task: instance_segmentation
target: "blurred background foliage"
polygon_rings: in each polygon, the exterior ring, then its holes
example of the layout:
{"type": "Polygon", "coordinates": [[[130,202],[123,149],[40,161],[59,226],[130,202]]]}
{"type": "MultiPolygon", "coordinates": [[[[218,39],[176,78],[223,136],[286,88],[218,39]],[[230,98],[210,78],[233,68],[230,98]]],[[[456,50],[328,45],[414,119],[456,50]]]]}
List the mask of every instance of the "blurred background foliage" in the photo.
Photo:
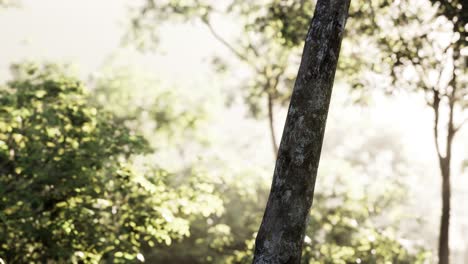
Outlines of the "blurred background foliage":
{"type": "MultiPolygon", "coordinates": [[[[281,123],[294,81],[314,2],[301,0],[221,1],[197,0],[144,0],[129,10],[124,41],[146,55],[158,51],[162,41],[160,27],[188,22],[203,27],[227,52],[215,52],[210,58],[212,69],[208,90],[188,91],[198,88],[190,79],[186,88],[163,82],[166,77],[112,57],[89,76],[79,78],[72,67],[66,64],[25,61],[11,66],[11,79],[0,87],[0,260],[13,263],[250,263],[256,234],[266,202],[274,160],[259,142],[266,136],[258,131],[269,131],[274,155],[280,134],[275,124],[281,123]],[[250,125],[240,126],[233,117],[246,113],[250,125]],[[224,29],[225,19],[235,25],[231,33],[224,29]],[[258,155],[265,156],[268,164],[256,163],[258,155]],[[226,74],[234,80],[222,82],[226,74]]],[[[424,205],[410,203],[419,192],[428,191],[417,187],[428,171],[419,168],[402,134],[406,128],[396,129],[386,115],[378,116],[379,124],[367,115],[373,102],[380,102],[378,90],[391,95],[403,90],[419,93],[432,104],[432,78],[449,63],[460,88],[451,96],[447,85],[439,86],[449,108],[451,98],[456,98],[455,112],[462,117],[466,106],[466,55],[457,55],[455,64],[452,55],[466,46],[466,4],[458,1],[377,1],[353,1],[337,74],[338,89],[327,130],[322,163],[305,243],[303,263],[432,263],[437,255],[432,241],[437,234],[424,205]]],[[[8,7],[12,1],[0,1],[0,6],[8,7]]]]}
{"type": "MultiPolygon", "coordinates": [[[[234,174],[227,169],[211,174],[194,162],[172,167],[173,171],[164,170],[164,161],[158,160],[159,144],[176,149],[185,147],[179,141],[193,140],[196,145],[197,135],[188,131],[197,129],[196,123],[204,120],[199,103],[184,104],[182,109],[176,109],[185,99],[174,96],[166,89],[145,89],[138,92],[138,88],[151,83],[124,69],[115,69],[112,75],[103,73],[93,79],[93,89],[86,89],[66,65],[24,63],[12,66],[14,79],[2,87],[1,129],[2,195],[1,204],[1,254],[6,263],[62,263],[69,262],[82,263],[131,263],[145,260],[150,263],[250,263],[254,238],[269,189],[268,181],[246,168],[234,174]]],[[[304,253],[304,263],[353,263],[358,260],[368,263],[381,263],[386,261],[402,263],[421,263],[428,255],[421,245],[406,247],[399,241],[396,231],[375,221],[384,213],[389,214],[396,203],[406,195],[398,181],[387,179],[383,192],[367,193],[359,187],[354,194],[343,176],[359,172],[358,166],[367,167],[368,162],[354,159],[350,152],[348,158],[335,159],[328,173],[328,187],[318,190],[304,253]]],[[[365,189],[378,189],[372,184],[365,189]]],[[[391,162],[403,163],[404,159],[391,162]]],[[[205,146],[204,139],[198,143],[205,146]]],[[[343,143],[337,140],[337,147],[343,143]]]]}

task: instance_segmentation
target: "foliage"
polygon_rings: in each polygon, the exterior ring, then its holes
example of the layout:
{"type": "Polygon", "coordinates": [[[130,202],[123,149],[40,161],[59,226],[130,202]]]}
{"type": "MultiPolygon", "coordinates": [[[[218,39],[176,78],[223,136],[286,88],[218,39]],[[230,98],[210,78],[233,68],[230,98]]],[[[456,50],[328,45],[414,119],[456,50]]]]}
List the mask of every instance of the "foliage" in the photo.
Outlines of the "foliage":
{"type": "MultiPolygon", "coordinates": [[[[405,263],[424,263],[430,256],[420,245],[397,236],[395,231],[383,224],[379,225],[380,218],[388,220],[394,205],[400,201],[401,186],[385,181],[386,188],[380,191],[378,195],[367,193],[356,195],[350,188],[350,184],[341,180],[339,175],[337,180],[333,180],[333,186],[326,186],[317,190],[311,215],[303,255],[304,263],[355,263],[360,259],[361,263],[405,263]]],[[[268,182],[258,177],[258,172],[242,171],[238,174],[232,175],[227,174],[226,179],[215,188],[221,194],[226,210],[223,215],[206,219],[200,218],[193,221],[191,225],[191,236],[168,247],[157,247],[146,255],[149,261],[156,263],[251,263],[255,236],[269,191],[268,182]]],[[[364,188],[371,190],[377,188],[375,184],[364,188]]],[[[351,168],[344,162],[340,168],[351,168]]]]}
{"type": "Polygon", "coordinates": [[[381,64],[380,72],[389,76],[391,81],[386,87],[391,93],[399,88],[423,94],[434,115],[433,131],[436,150],[442,181],[442,212],[439,237],[439,263],[449,263],[449,240],[450,206],[450,178],[454,141],[455,137],[467,120],[463,120],[468,104],[468,81],[466,37],[467,22],[466,17],[467,4],[460,1],[417,1],[398,1],[381,8],[371,9],[374,27],[373,40],[380,54],[377,64],[381,64]]]}
{"type": "Polygon", "coordinates": [[[449,1],[445,0],[430,0],[437,8],[438,14],[444,16],[448,20],[453,22],[453,27],[454,31],[460,33],[459,38],[457,41],[461,47],[466,47],[468,43],[468,27],[467,29],[468,21],[468,4],[466,1],[458,0],[449,1]]]}
{"type": "MultiPolygon", "coordinates": [[[[404,245],[403,239],[398,238],[391,229],[378,226],[375,219],[390,208],[385,201],[392,201],[395,197],[381,195],[374,200],[368,196],[359,198],[351,195],[349,189],[340,187],[328,192],[319,191],[315,197],[314,206],[311,212],[310,222],[304,244],[303,257],[303,263],[424,263],[430,255],[420,247],[411,243],[404,245]]],[[[203,245],[204,238],[209,237],[202,233],[199,239],[191,239],[201,244],[191,244],[207,250],[195,254],[185,255],[185,262],[174,261],[173,263],[251,263],[255,236],[259,224],[261,220],[260,215],[254,213],[263,209],[258,203],[265,202],[269,190],[267,184],[256,190],[254,196],[248,196],[244,199],[242,195],[236,194],[242,199],[237,199],[235,205],[226,203],[227,210],[226,215],[205,225],[205,230],[210,230],[221,225],[230,231],[225,234],[224,243],[203,245]],[[252,204],[252,199],[259,202],[252,204]]],[[[168,252],[177,252],[191,247],[187,240],[173,246],[178,250],[168,252]]],[[[218,236],[223,236],[223,232],[219,232],[218,236]]],[[[155,258],[156,262],[162,260],[155,258]]],[[[227,198],[232,195],[228,193],[227,198]]],[[[341,186],[340,182],[337,186],[341,186]]]]}
{"type": "MultiPolygon", "coordinates": [[[[259,225],[269,189],[269,183],[264,176],[266,172],[256,168],[242,168],[242,164],[230,164],[237,168],[236,172],[219,164],[215,157],[208,159],[207,169],[211,169],[205,181],[212,184],[211,194],[220,198],[225,209],[222,214],[208,216],[194,215],[186,218],[190,223],[190,235],[169,245],[159,244],[152,248],[144,248],[143,253],[148,263],[250,263],[255,234],[259,225]]],[[[363,245],[372,244],[378,252],[374,255],[377,260],[387,259],[394,251],[399,253],[402,263],[414,261],[424,252],[418,248],[408,250],[408,245],[401,241],[395,233],[388,229],[383,235],[374,235],[378,241],[369,242],[368,234],[380,234],[384,229],[376,218],[381,216],[384,212],[389,213],[396,202],[400,201],[402,191],[396,187],[392,189],[379,189],[375,185],[366,188],[379,190],[377,195],[367,194],[361,197],[350,196],[349,183],[334,181],[329,187],[336,191],[330,193],[324,192],[319,188],[315,204],[324,215],[312,213],[308,237],[313,238],[316,232],[329,234],[324,241],[319,239],[312,244],[307,244],[306,260],[315,261],[326,261],[325,256],[315,256],[320,250],[319,245],[340,252],[342,247],[345,252],[352,248],[357,252],[351,255],[346,255],[339,260],[351,261],[353,257],[362,257],[365,264],[363,255],[371,250],[365,251],[363,245]],[[349,226],[350,219],[354,219],[358,225],[366,228],[361,231],[357,226],[349,226]],[[337,221],[330,230],[330,221],[327,216],[337,221]],[[343,202],[329,203],[343,198],[343,202]]],[[[104,74],[95,82],[94,99],[109,103],[106,107],[118,115],[120,120],[131,120],[130,125],[139,131],[146,131],[146,126],[137,125],[154,122],[162,126],[152,126],[145,134],[156,134],[163,130],[173,131],[165,126],[164,120],[159,121],[150,115],[139,115],[143,112],[160,111],[158,100],[167,100],[165,93],[149,87],[140,77],[125,73],[122,69],[115,69],[109,74],[104,74]]],[[[392,141],[388,139],[396,136],[389,131],[370,137],[364,137],[362,145],[354,144],[345,153],[346,162],[331,166],[339,168],[352,168],[356,176],[375,173],[379,170],[372,171],[369,160],[355,154],[359,150],[364,148],[370,153],[361,153],[376,158],[386,150],[402,151],[401,142],[392,141]],[[370,171],[360,171],[366,169],[370,171]]],[[[169,105],[176,106],[182,101],[187,108],[187,113],[198,119],[198,104],[187,105],[184,94],[179,96],[169,105]]],[[[192,141],[195,145],[197,138],[192,136],[176,137],[171,143],[172,147],[180,145],[181,149],[187,148],[187,144],[180,144],[176,142],[192,141]]],[[[402,173],[395,167],[401,167],[406,158],[398,156],[387,165],[392,167],[395,172],[402,173]]],[[[342,148],[344,144],[340,133],[329,133],[339,141],[334,144],[342,148]]],[[[175,186],[194,173],[189,172],[175,182],[173,177],[170,182],[175,186]]],[[[193,163],[186,163],[182,168],[200,167],[200,161],[193,163]]],[[[176,130],[179,122],[174,115],[170,120],[176,130]]],[[[161,138],[151,137],[152,144],[157,146],[161,138]]],[[[349,175],[350,171],[341,171],[339,175],[349,175]]],[[[199,130],[198,125],[184,130],[199,130]]],[[[333,157],[329,160],[341,160],[343,157],[333,157]]],[[[179,162],[187,162],[177,156],[179,162]]],[[[386,182],[381,184],[389,187],[390,183],[386,182]]],[[[171,160],[162,159],[165,164],[171,160]]],[[[206,148],[201,154],[207,155],[206,148]]],[[[374,165],[382,169],[382,164],[374,165]]],[[[179,115],[183,120],[185,115],[179,115]]],[[[360,130],[355,133],[363,134],[360,130]]],[[[137,74],[144,74],[140,70],[137,74]]],[[[158,82],[152,79],[153,84],[158,82]]]]}
{"type": "Polygon", "coordinates": [[[212,195],[212,188],[202,175],[190,174],[183,183],[172,187],[168,180],[176,176],[160,168],[151,167],[146,169],[144,176],[132,166],[132,155],[149,153],[146,140],[116,121],[114,115],[102,109],[90,106],[87,93],[81,82],[67,75],[57,66],[52,65],[40,66],[31,63],[15,66],[14,71],[15,79],[0,90],[0,165],[0,253],[6,262],[51,263],[95,263],[99,262],[120,263],[143,261],[142,248],[161,244],[168,244],[190,234],[188,215],[202,214],[206,216],[220,213],[222,209],[219,199],[212,195]]]}
{"type": "MultiPolygon", "coordinates": [[[[280,0],[251,1],[239,0],[232,0],[222,4],[212,0],[166,1],[159,1],[145,0],[140,8],[133,11],[129,33],[126,38],[143,49],[154,48],[159,27],[166,21],[197,21],[203,23],[220,43],[224,45],[238,60],[244,63],[250,71],[249,75],[245,80],[241,80],[242,96],[251,113],[255,117],[263,117],[267,111],[267,101],[273,105],[286,106],[289,100],[296,75],[300,56],[311,17],[315,6],[313,1],[296,0],[292,1],[280,0]],[[228,17],[234,21],[241,30],[232,41],[225,38],[217,25],[221,17],[228,17]]],[[[338,78],[345,80],[357,88],[363,88],[366,84],[366,75],[365,66],[376,61],[374,56],[362,56],[360,46],[368,41],[361,38],[362,32],[372,33],[375,27],[371,17],[372,3],[365,1],[356,1],[351,4],[350,16],[345,37],[343,43],[337,74],[338,78]]],[[[214,61],[217,67],[225,70],[227,63],[224,58],[216,57],[214,61]]],[[[384,7],[390,3],[385,0],[378,0],[378,5],[384,7]]],[[[359,94],[364,89],[356,89],[359,94]]],[[[233,66],[230,71],[236,71],[233,66]]]]}
{"type": "MultiPolygon", "coordinates": [[[[173,244],[169,247],[158,247],[148,252],[147,259],[152,263],[233,263],[232,259],[237,250],[243,250],[246,242],[252,239],[252,236],[258,227],[260,212],[262,211],[268,189],[264,181],[253,175],[246,171],[242,175],[231,175],[227,173],[225,181],[222,181],[215,185],[215,193],[219,194],[222,199],[226,209],[222,215],[215,216],[206,218],[194,217],[191,226],[191,234],[188,238],[173,244]],[[252,186],[246,190],[245,184],[252,186]]],[[[246,254],[251,255],[250,251],[246,254]]]]}
{"type": "Polygon", "coordinates": [[[204,104],[183,94],[176,87],[165,87],[159,80],[141,73],[141,69],[136,69],[129,66],[115,66],[116,62],[111,62],[102,69],[93,79],[93,93],[92,102],[115,115],[118,122],[144,135],[151,145],[159,151],[165,148],[174,149],[184,138],[195,137],[197,125],[205,119],[206,113],[204,104]]]}
{"type": "MultiPolygon", "coordinates": [[[[375,219],[378,215],[387,213],[388,207],[380,207],[376,201],[372,202],[367,198],[356,198],[347,193],[333,191],[325,195],[321,193],[315,197],[317,201],[323,201],[316,203],[311,215],[311,224],[309,230],[319,230],[308,234],[311,240],[306,242],[304,255],[305,263],[390,263],[423,263],[429,255],[420,248],[408,248],[408,245],[404,246],[402,241],[396,237],[392,228],[379,227],[375,225],[375,219]]],[[[378,197],[384,200],[389,197],[378,197]]]]}
{"type": "MultiPolygon", "coordinates": [[[[294,60],[300,52],[300,48],[285,48],[285,43],[279,40],[275,25],[263,22],[265,13],[268,13],[268,9],[276,9],[270,3],[242,1],[235,0],[224,4],[214,1],[144,1],[144,5],[139,9],[135,11],[127,38],[144,49],[154,47],[154,41],[140,42],[141,39],[151,40],[153,35],[157,34],[157,30],[162,22],[171,20],[186,21],[198,21],[204,24],[217,39],[240,61],[246,65],[250,75],[245,80],[241,80],[243,89],[241,93],[253,116],[258,117],[265,115],[267,99],[276,104],[285,105],[288,101],[291,86],[297,69],[295,64],[289,67],[290,62],[294,60]],[[218,31],[216,20],[220,16],[226,16],[238,18],[240,22],[239,26],[242,30],[241,34],[233,41],[228,40],[223,37],[223,32],[218,31]],[[262,24],[261,32],[257,29],[262,24]],[[271,62],[270,58],[276,58],[271,62]]],[[[216,57],[213,61],[219,69],[223,69],[229,64],[220,57],[216,57]]],[[[296,17],[294,12],[290,17],[296,17]]]]}
{"type": "Polygon", "coordinates": [[[21,0],[0,0],[0,8],[6,8],[18,6],[19,3],[17,3],[21,0]]]}
{"type": "MultiPolygon", "coordinates": [[[[174,173],[150,166],[135,167],[134,156],[145,159],[149,144],[158,146],[157,139],[151,144],[137,135],[144,130],[145,126],[135,126],[133,130],[128,128],[126,121],[140,118],[143,125],[145,119],[138,116],[140,110],[129,107],[137,104],[126,101],[127,96],[119,97],[127,85],[134,84],[130,79],[121,86],[111,86],[121,82],[111,78],[98,80],[91,104],[82,84],[55,65],[41,66],[26,64],[16,67],[15,79],[2,89],[1,128],[0,139],[2,143],[1,161],[4,165],[0,175],[2,199],[0,205],[1,220],[0,253],[7,262],[18,262],[131,263],[145,259],[150,263],[249,263],[255,235],[268,192],[268,183],[254,171],[242,170],[235,175],[226,171],[223,177],[202,173],[195,168],[174,173]],[[105,93],[109,105],[100,106],[96,98],[105,93]]],[[[329,193],[319,191],[311,217],[308,238],[304,252],[304,261],[312,263],[354,263],[358,257],[365,263],[378,263],[389,260],[389,256],[398,256],[400,263],[415,263],[424,257],[419,249],[410,252],[389,230],[385,231],[372,220],[389,207],[388,200],[394,201],[395,197],[367,196],[369,200],[349,196],[349,190],[341,188],[329,193]]],[[[147,111],[163,111],[159,104],[149,103],[147,111]]],[[[177,129],[162,125],[153,127],[153,131],[177,129]]],[[[178,118],[170,115],[169,121],[178,118]]]]}

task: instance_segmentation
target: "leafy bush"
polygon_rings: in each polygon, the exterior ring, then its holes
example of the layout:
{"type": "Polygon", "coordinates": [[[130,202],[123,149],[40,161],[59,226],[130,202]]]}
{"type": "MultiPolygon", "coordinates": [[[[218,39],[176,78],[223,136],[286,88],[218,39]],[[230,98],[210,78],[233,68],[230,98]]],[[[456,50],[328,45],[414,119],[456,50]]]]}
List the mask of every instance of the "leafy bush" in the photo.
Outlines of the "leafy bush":
{"type": "Polygon", "coordinates": [[[142,247],[150,247],[162,243],[169,245],[172,241],[189,235],[189,222],[186,217],[192,214],[208,214],[219,213],[223,206],[198,175],[191,175],[185,183],[173,188],[166,183],[172,174],[159,168],[147,168],[145,177],[136,172],[131,163],[132,156],[150,152],[147,141],[117,122],[112,114],[89,105],[88,96],[82,83],[75,78],[67,76],[57,65],[38,66],[30,63],[15,66],[14,71],[15,79],[0,91],[0,255],[8,263],[96,263],[102,261],[112,263],[129,263],[143,260],[142,247]]]}

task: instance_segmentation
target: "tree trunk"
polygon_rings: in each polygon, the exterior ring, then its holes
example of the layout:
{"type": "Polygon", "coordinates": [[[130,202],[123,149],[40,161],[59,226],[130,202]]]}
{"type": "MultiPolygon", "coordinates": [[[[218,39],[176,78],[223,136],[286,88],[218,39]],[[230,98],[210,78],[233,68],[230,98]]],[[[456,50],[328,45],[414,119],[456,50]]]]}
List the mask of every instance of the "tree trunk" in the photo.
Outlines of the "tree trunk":
{"type": "Polygon", "coordinates": [[[452,147],[453,141],[456,131],[454,127],[454,117],[453,119],[456,90],[456,76],[454,75],[450,83],[454,87],[451,95],[449,98],[449,114],[447,130],[446,147],[446,153],[444,157],[439,156],[439,162],[442,178],[442,210],[440,226],[439,243],[439,249],[438,253],[439,257],[439,264],[450,264],[449,232],[451,203],[451,185],[450,181],[451,173],[451,163],[452,147]]]}
{"type": "Polygon", "coordinates": [[[449,240],[450,202],[451,195],[450,176],[450,160],[445,158],[440,161],[440,166],[442,177],[442,210],[440,226],[439,243],[439,248],[438,252],[439,256],[439,264],[449,264],[449,253],[450,255],[449,246],[449,240]]]}
{"type": "Polygon", "coordinates": [[[278,153],[270,194],[262,221],[256,240],[254,263],[267,263],[271,264],[282,263],[300,263],[303,241],[309,213],[312,202],[328,111],[340,47],[348,12],[350,0],[318,0],[313,18],[306,39],[301,63],[292,95],[288,113],[278,153]]]}
{"type": "MultiPolygon", "coordinates": [[[[454,126],[454,111],[457,98],[457,75],[453,74],[449,85],[452,87],[451,92],[448,96],[449,113],[447,127],[446,145],[445,156],[442,157],[438,146],[439,163],[442,179],[442,210],[440,226],[439,243],[439,249],[438,254],[439,260],[439,264],[450,264],[449,232],[451,203],[451,184],[450,180],[451,176],[451,161],[453,140],[457,131],[458,130],[454,126]]],[[[438,136],[437,128],[438,122],[438,105],[435,109],[436,109],[435,137],[437,142],[438,136]]],[[[455,46],[453,57],[454,62],[458,61],[460,54],[457,46],[455,46]]]]}

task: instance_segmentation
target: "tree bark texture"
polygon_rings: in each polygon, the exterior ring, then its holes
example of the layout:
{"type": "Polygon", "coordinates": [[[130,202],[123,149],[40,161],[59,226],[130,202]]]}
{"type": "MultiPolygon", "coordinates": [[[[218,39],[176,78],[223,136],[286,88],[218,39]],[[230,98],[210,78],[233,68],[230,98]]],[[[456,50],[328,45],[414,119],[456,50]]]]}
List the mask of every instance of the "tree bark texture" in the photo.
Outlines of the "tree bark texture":
{"type": "Polygon", "coordinates": [[[348,14],[350,0],[318,0],[313,18],[306,39],[301,62],[291,99],[283,134],[280,145],[270,193],[261,225],[257,236],[253,264],[300,263],[303,242],[310,208],[312,204],[314,189],[332,90],[341,43],[348,14]]]}

